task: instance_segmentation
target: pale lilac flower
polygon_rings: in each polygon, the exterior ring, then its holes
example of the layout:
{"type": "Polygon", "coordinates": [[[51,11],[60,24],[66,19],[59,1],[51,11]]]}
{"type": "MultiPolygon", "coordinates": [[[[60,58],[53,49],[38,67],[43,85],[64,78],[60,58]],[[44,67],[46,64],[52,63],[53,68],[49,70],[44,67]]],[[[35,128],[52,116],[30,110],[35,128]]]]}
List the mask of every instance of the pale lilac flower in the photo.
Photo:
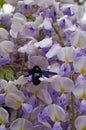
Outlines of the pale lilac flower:
{"type": "Polygon", "coordinates": [[[61,93],[70,92],[73,90],[74,86],[74,84],[72,80],[66,77],[62,77],[58,75],[55,75],[53,76],[46,80],[48,80],[48,83],[49,81],[52,86],[56,91],[60,91],[61,93]]]}
{"type": "Polygon", "coordinates": [[[22,32],[24,25],[25,24],[27,20],[25,16],[23,14],[19,13],[15,13],[13,17],[11,27],[10,34],[13,38],[17,38],[19,32],[22,32]]]}
{"type": "Polygon", "coordinates": [[[22,86],[27,83],[28,83],[28,78],[23,75],[22,75],[16,80],[14,80],[14,84],[17,85],[21,85],[22,86]]]}
{"type": "Polygon", "coordinates": [[[64,15],[72,16],[73,15],[77,13],[78,12],[78,8],[77,4],[62,4],[62,5],[61,9],[64,15]]]}
{"type": "Polygon", "coordinates": [[[33,95],[33,96],[29,98],[29,101],[26,101],[33,106],[33,108],[37,107],[38,103],[38,101],[36,97],[36,96],[33,95]]]}
{"type": "Polygon", "coordinates": [[[70,38],[70,40],[72,44],[70,45],[77,47],[79,47],[83,49],[86,48],[86,44],[85,43],[86,39],[85,35],[86,37],[86,32],[78,28],[76,28],[76,29],[72,34],[70,38]]]}
{"type": "Polygon", "coordinates": [[[60,122],[58,122],[58,121],[54,123],[52,130],[62,130],[62,128],[60,122]]]}
{"type": "Polygon", "coordinates": [[[6,40],[7,38],[8,40],[8,31],[6,29],[2,28],[0,28],[0,39],[6,40]]]}
{"type": "Polygon", "coordinates": [[[86,128],[86,116],[84,115],[80,116],[78,116],[75,121],[75,126],[76,130],[85,130],[86,128]]]}
{"type": "Polygon", "coordinates": [[[86,57],[84,56],[82,56],[78,58],[73,61],[73,63],[74,71],[83,75],[84,74],[86,74],[86,57]]]}
{"type": "Polygon", "coordinates": [[[71,46],[72,47],[61,47],[57,53],[57,56],[60,61],[62,61],[67,62],[65,63],[72,62],[75,58],[75,48],[71,46]]]}
{"type": "Polygon", "coordinates": [[[43,48],[47,47],[51,47],[53,42],[51,37],[49,38],[48,37],[44,38],[44,39],[40,41],[35,43],[35,46],[38,47],[43,48]]]}
{"type": "Polygon", "coordinates": [[[82,99],[86,99],[86,80],[83,80],[83,83],[81,80],[81,83],[80,83],[74,88],[73,93],[74,94],[76,98],[82,99]]]}
{"type": "Polygon", "coordinates": [[[53,57],[56,56],[61,47],[60,46],[59,44],[53,44],[49,51],[46,53],[46,56],[48,59],[53,57]]]}
{"type": "Polygon", "coordinates": [[[60,94],[58,91],[54,90],[52,86],[49,86],[47,89],[53,101],[57,101],[60,94]]]}
{"type": "Polygon", "coordinates": [[[75,81],[75,85],[77,86],[78,85],[82,82],[83,82],[84,79],[85,81],[85,77],[83,75],[79,75],[75,81]]]}
{"type": "Polygon", "coordinates": [[[9,113],[2,107],[0,107],[0,124],[4,124],[8,122],[9,120],[9,113]]]}
{"type": "Polygon", "coordinates": [[[46,57],[42,56],[33,56],[29,57],[28,55],[28,63],[30,67],[31,68],[32,68],[37,65],[38,66],[43,70],[47,70],[48,65],[48,61],[46,57]]]}
{"type": "Polygon", "coordinates": [[[27,44],[26,44],[18,49],[18,52],[25,53],[29,55],[31,54],[35,54],[36,55],[39,51],[37,47],[35,46],[35,42],[37,42],[37,40],[35,39],[30,40],[27,44]]]}
{"type": "Polygon", "coordinates": [[[0,49],[1,49],[3,53],[8,55],[9,53],[13,52],[14,47],[14,43],[11,41],[5,40],[1,42],[0,43],[0,49]]]}
{"type": "Polygon", "coordinates": [[[66,116],[64,109],[59,106],[55,104],[51,104],[46,107],[46,108],[48,112],[48,116],[49,116],[51,120],[55,122],[56,121],[63,121],[64,123],[66,116]]]}
{"type": "Polygon", "coordinates": [[[9,63],[11,60],[9,56],[8,55],[4,55],[0,57],[0,65],[4,65],[9,63]]]}
{"type": "Polygon", "coordinates": [[[86,100],[83,99],[81,102],[80,107],[81,112],[85,114],[86,114],[86,100]]]}
{"type": "Polygon", "coordinates": [[[62,107],[67,104],[67,99],[68,101],[66,94],[62,94],[59,99],[59,105],[62,107]]]}
{"type": "Polygon", "coordinates": [[[43,28],[48,30],[52,30],[52,26],[51,19],[50,19],[47,17],[46,17],[43,22],[43,23],[39,25],[39,28],[43,28]]]}
{"type": "Polygon", "coordinates": [[[49,71],[52,72],[59,73],[60,65],[57,63],[52,63],[52,64],[48,66],[49,71]]]}
{"type": "Polygon", "coordinates": [[[71,72],[71,68],[70,64],[66,63],[63,63],[60,68],[59,73],[59,75],[61,75],[64,76],[62,75],[66,76],[70,76],[71,72]]]}
{"type": "Polygon", "coordinates": [[[32,112],[33,108],[33,106],[32,105],[27,103],[23,103],[22,105],[22,109],[25,114],[30,114],[32,112]]]}
{"type": "Polygon", "coordinates": [[[1,84],[1,88],[4,90],[5,100],[5,105],[16,110],[22,105],[25,99],[25,97],[22,91],[18,90],[16,86],[14,86],[16,85],[12,83],[14,82],[8,82],[4,80],[2,80],[0,84],[1,84]]]}
{"type": "Polygon", "coordinates": [[[76,57],[79,57],[83,55],[83,53],[81,49],[82,48],[77,47],[79,48],[76,48],[76,57]]]}
{"type": "Polygon", "coordinates": [[[39,99],[40,99],[46,104],[52,104],[52,100],[51,97],[48,92],[47,89],[42,89],[38,95],[39,99]]]}
{"type": "Polygon", "coordinates": [[[11,92],[6,95],[5,100],[5,105],[9,107],[14,109],[15,110],[19,109],[22,105],[25,99],[25,97],[23,93],[23,92],[20,91],[20,90],[16,90],[13,92],[11,92]]]}
{"type": "Polygon", "coordinates": [[[0,105],[4,104],[5,102],[5,95],[4,94],[0,94],[0,105]]]}
{"type": "Polygon", "coordinates": [[[48,8],[49,6],[53,5],[54,1],[55,0],[46,0],[48,1],[44,0],[42,1],[38,0],[35,0],[35,3],[39,6],[44,8],[48,8]]]}
{"type": "Polygon", "coordinates": [[[0,126],[0,130],[8,130],[6,129],[4,124],[1,124],[0,126]]]}
{"type": "Polygon", "coordinates": [[[24,4],[29,5],[30,4],[34,4],[34,0],[31,0],[27,1],[29,0],[24,0],[24,4]]]}
{"type": "Polygon", "coordinates": [[[10,129],[13,130],[32,130],[32,123],[29,121],[23,118],[18,118],[12,122],[10,126],[10,129]]]}
{"type": "Polygon", "coordinates": [[[69,20],[67,15],[64,15],[64,16],[58,19],[57,20],[58,27],[59,26],[62,28],[67,28],[71,26],[72,26],[72,24],[70,20],[69,20]]]}

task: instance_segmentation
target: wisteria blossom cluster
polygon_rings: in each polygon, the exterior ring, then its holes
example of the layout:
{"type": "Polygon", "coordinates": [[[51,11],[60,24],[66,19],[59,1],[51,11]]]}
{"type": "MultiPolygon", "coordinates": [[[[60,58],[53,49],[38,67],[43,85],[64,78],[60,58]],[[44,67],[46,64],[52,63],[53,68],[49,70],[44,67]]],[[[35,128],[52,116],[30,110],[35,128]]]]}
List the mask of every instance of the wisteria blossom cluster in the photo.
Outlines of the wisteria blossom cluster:
{"type": "Polygon", "coordinates": [[[83,7],[78,0],[25,0],[21,1],[15,0],[7,0],[3,2],[6,2],[12,5],[13,8],[11,13],[4,13],[2,8],[2,14],[0,14],[0,130],[86,130],[86,20],[83,16],[84,12],[83,7]],[[34,83],[33,76],[31,72],[35,66],[39,67],[41,72],[41,76],[36,80],[37,84],[34,83]]]}

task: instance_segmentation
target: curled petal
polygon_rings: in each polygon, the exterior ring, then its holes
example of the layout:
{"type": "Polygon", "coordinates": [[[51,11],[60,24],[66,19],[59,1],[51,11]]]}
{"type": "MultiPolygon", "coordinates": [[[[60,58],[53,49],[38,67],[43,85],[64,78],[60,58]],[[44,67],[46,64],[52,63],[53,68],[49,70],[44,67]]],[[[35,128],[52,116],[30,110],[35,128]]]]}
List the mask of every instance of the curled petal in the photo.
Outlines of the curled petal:
{"type": "Polygon", "coordinates": [[[0,124],[3,124],[8,122],[9,118],[9,114],[8,113],[4,108],[0,107],[0,124]]]}
{"type": "Polygon", "coordinates": [[[85,130],[86,128],[86,116],[84,115],[82,116],[80,116],[76,118],[75,122],[75,126],[76,130],[85,130]]]}
{"type": "Polygon", "coordinates": [[[51,104],[46,107],[46,108],[48,111],[48,115],[51,119],[53,121],[65,121],[66,116],[65,112],[63,108],[55,104],[51,104]]]}
{"type": "Polygon", "coordinates": [[[27,120],[23,118],[19,118],[15,120],[14,120],[11,125],[10,128],[12,130],[32,130],[32,126],[31,122],[30,122],[27,120]]]}

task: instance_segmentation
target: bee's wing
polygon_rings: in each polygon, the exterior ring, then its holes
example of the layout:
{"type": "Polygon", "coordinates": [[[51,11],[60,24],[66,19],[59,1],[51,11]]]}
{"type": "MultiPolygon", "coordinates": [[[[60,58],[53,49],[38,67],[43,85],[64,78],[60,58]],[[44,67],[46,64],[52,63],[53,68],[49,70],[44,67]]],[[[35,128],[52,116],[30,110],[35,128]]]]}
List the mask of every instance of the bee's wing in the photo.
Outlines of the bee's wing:
{"type": "Polygon", "coordinates": [[[43,76],[48,77],[50,75],[56,75],[57,73],[44,70],[42,70],[42,75],[45,75],[43,76]]]}

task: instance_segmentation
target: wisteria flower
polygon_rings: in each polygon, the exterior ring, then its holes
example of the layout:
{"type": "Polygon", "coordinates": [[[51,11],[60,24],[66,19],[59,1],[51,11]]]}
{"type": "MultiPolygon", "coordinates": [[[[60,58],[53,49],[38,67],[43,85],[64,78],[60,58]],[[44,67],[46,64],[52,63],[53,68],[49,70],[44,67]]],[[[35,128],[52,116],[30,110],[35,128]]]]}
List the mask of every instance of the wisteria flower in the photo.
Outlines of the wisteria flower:
{"type": "Polygon", "coordinates": [[[75,48],[71,46],[72,47],[64,47],[60,48],[58,52],[57,51],[57,56],[59,60],[67,62],[72,62],[75,58],[75,48]]]}
{"type": "Polygon", "coordinates": [[[86,44],[85,43],[86,39],[85,34],[86,36],[86,32],[80,29],[76,29],[71,35],[70,40],[72,44],[72,46],[79,47],[83,49],[86,48],[86,44]]]}
{"type": "Polygon", "coordinates": [[[11,41],[5,40],[1,42],[0,43],[0,49],[1,49],[3,53],[8,55],[9,53],[13,52],[14,47],[14,43],[11,41]]]}
{"type": "Polygon", "coordinates": [[[74,71],[83,75],[86,74],[86,57],[84,56],[82,56],[77,59],[73,61],[74,71]]]}
{"type": "Polygon", "coordinates": [[[86,128],[86,116],[84,115],[80,116],[78,116],[75,121],[75,124],[76,130],[85,130],[86,128]]]}
{"type": "Polygon", "coordinates": [[[53,76],[46,80],[48,80],[48,83],[49,81],[52,86],[56,91],[60,91],[61,93],[72,92],[73,88],[74,88],[74,84],[72,80],[66,77],[62,77],[58,75],[55,75],[53,76]]]}
{"type": "Polygon", "coordinates": [[[52,45],[52,38],[50,38],[52,37],[48,38],[47,37],[41,41],[35,43],[35,46],[38,47],[42,48],[49,47],[52,45]]]}
{"type": "Polygon", "coordinates": [[[14,17],[13,15],[12,23],[11,27],[10,34],[13,38],[17,38],[19,32],[22,32],[22,30],[24,26],[24,25],[26,22],[27,21],[25,16],[23,14],[19,13],[15,13],[14,17]]]}
{"type": "Polygon", "coordinates": [[[4,124],[8,122],[9,120],[9,113],[2,107],[0,107],[0,124],[4,124]]]}
{"type": "Polygon", "coordinates": [[[46,108],[48,112],[48,115],[52,121],[61,121],[65,122],[65,119],[66,117],[64,109],[59,106],[55,104],[51,104],[46,107],[46,108]]]}
{"type": "Polygon", "coordinates": [[[3,28],[0,28],[0,39],[4,40],[7,39],[8,39],[8,35],[9,35],[7,30],[3,28]]]}
{"type": "Polygon", "coordinates": [[[86,85],[86,80],[82,80],[84,81],[79,84],[74,88],[73,93],[74,94],[76,98],[82,99],[86,99],[86,88],[85,83],[86,85]]]}
{"type": "Polygon", "coordinates": [[[25,130],[23,129],[28,130],[32,130],[32,123],[27,120],[23,118],[19,118],[15,120],[11,123],[10,129],[12,130],[16,130],[14,129],[19,130],[25,130]]]}

